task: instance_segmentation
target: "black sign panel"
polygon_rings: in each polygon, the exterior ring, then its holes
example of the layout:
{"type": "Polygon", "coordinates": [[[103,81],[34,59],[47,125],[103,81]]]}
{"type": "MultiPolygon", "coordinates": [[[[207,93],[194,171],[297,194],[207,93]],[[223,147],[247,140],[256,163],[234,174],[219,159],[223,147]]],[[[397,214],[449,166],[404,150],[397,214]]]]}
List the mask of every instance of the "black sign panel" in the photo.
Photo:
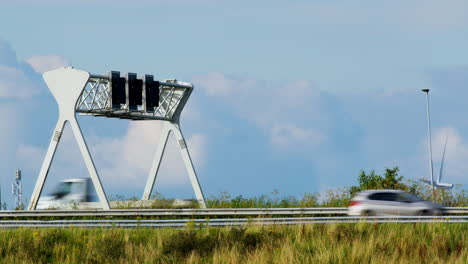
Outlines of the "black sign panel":
{"type": "Polygon", "coordinates": [[[110,79],[111,93],[112,94],[111,99],[111,105],[113,109],[121,109],[121,104],[126,104],[125,79],[125,78],[120,77],[120,72],[116,71],[112,71],[111,74],[110,79]]]}
{"type": "Polygon", "coordinates": [[[129,110],[132,111],[137,111],[139,106],[142,107],[143,103],[143,81],[139,79],[137,79],[137,75],[133,73],[128,73],[127,76],[128,93],[129,99],[129,110]]]}
{"type": "Polygon", "coordinates": [[[159,84],[160,86],[159,81],[154,81],[154,77],[151,75],[145,75],[144,78],[145,87],[146,95],[146,111],[149,112],[154,112],[155,107],[159,107],[159,84]]]}

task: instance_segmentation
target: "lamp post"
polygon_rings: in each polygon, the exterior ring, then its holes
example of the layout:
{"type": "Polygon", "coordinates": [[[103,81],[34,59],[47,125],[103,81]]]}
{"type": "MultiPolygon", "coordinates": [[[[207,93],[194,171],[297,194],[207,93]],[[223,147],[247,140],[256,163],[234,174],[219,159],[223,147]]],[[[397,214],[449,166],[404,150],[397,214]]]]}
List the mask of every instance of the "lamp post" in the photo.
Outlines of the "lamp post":
{"type": "Polygon", "coordinates": [[[432,193],[434,197],[434,186],[433,167],[432,151],[431,132],[430,116],[429,103],[429,93],[430,89],[423,89],[420,91],[422,91],[426,93],[427,103],[427,116],[428,128],[428,132],[429,138],[428,136],[429,144],[430,162],[430,171],[431,179],[432,193]]]}

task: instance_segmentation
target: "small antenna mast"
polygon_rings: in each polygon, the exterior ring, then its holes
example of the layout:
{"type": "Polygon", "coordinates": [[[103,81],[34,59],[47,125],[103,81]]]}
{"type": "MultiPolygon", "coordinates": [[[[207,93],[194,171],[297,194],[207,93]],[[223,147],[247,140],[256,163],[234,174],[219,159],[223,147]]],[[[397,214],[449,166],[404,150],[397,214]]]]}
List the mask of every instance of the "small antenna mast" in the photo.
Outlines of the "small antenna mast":
{"type": "Polygon", "coordinates": [[[21,180],[22,176],[21,174],[21,170],[17,169],[19,170],[16,170],[16,176],[15,181],[12,185],[12,193],[15,197],[15,208],[20,208],[22,204],[22,185],[21,180]]]}

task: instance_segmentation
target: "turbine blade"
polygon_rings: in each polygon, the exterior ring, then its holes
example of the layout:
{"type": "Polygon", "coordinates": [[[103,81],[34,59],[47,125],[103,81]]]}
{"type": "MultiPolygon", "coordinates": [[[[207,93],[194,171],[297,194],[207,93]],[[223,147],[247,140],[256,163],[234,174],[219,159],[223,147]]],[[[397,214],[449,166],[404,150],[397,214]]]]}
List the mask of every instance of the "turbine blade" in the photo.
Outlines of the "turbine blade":
{"type": "Polygon", "coordinates": [[[452,189],[454,186],[453,184],[443,183],[439,183],[439,186],[442,188],[448,189],[452,189]]]}
{"type": "Polygon", "coordinates": [[[446,150],[448,139],[448,135],[446,138],[444,147],[443,152],[441,163],[439,174],[439,176],[437,182],[438,183],[440,183],[441,179],[442,179],[443,169],[445,157],[446,150]]]}

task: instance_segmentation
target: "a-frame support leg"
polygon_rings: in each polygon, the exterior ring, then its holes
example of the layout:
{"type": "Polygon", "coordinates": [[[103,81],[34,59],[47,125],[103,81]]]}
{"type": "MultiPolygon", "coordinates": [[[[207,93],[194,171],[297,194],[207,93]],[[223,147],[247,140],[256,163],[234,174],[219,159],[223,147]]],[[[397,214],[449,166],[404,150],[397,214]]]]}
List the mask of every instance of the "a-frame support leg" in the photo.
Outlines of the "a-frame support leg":
{"type": "Polygon", "coordinates": [[[99,198],[102,209],[107,210],[111,209],[109,203],[98,174],[88,148],[85,140],[83,136],[79,125],[76,119],[70,121],[72,128],[83,158],[86,166],[90,175],[98,197],[99,198]]]}
{"type": "Polygon", "coordinates": [[[170,127],[168,122],[164,121],[163,126],[155,155],[152,164],[147,180],[143,195],[142,200],[149,200],[152,192],[161,163],[165,149],[166,147],[170,132],[170,127]]]}
{"type": "Polygon", "coordinates": [[[177,124],[172,124],[174,134],[179,146],[181,154],[185,164],[189,177],[197,199],[199,203],[201,208],[206,208],[206,205],[203,193],[196,174],[186,142],[180,129],[177,124]]]}
{"type": "Polygon", "coordinates": [[[174,134],[179,146],[180,151],[188,173],[189,177],[197,199],[199,203],[201,208],[206,208],[206,205],[203,193],[196,174],[185,140],[178,124],[172,123],[165,120],[163,127],[159,143],[148,178],[142,200],[148,200],[151,194],[157,175],[164,152],[170,132],[173,131],[174,134]]]}
{"type": "Polygon", "coordinates": [[[73,131],[84,161],[92,180],[102,207],[105,210],[109,210],[110,208],[107,198],[101,183],[94,164],[76,118],[69,120],[59,118],[44,161],[37,181],[33,193],[29,207],[29,210],[35,210],[40,196],[42,192],[45,181],[48,175],[49,170],[54,158],[58,144],[59,144],[66,122],[70,122],[73,131]]]}
{"type": "Polygon", "coordinates": [[[47,152],[40,171],[31,199],[30,204],[28,210],[35,210],[46,179],[52,162],[54,158],[56,151],[58,145],[67,120],[59,118],[57,122],[56,127],[52,136],[47,152]]]}

